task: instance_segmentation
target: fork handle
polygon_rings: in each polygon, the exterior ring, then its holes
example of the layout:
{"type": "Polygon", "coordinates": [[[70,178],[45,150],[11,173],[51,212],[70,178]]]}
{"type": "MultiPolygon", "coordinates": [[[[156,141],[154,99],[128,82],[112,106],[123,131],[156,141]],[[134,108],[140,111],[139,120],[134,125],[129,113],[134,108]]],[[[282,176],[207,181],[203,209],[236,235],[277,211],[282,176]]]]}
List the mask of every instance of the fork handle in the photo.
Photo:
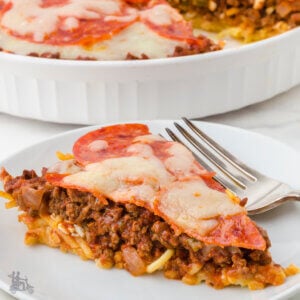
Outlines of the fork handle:
{"type": "Polygon", "coordinates": [[[277,207],[286,202],[293,201],[300,201],[300,190],[292,190],[294,191],[289,191],[289,192],[283,195],[276,197],[278,198],[274,200],[274,197],[272,200],[269,204],[264,203],[264,205],[260,207],[253,209],[248,210],[248,214],[250,215],[254,215],[266,212],[272,209],[277,207]]]}
{"type": "Polygon", "coordinates": [[[291,191],[284,195],[283,199],[289,198],[286,200],[291,200],[300,201],[300,190],[295,190],[291,191]]]}

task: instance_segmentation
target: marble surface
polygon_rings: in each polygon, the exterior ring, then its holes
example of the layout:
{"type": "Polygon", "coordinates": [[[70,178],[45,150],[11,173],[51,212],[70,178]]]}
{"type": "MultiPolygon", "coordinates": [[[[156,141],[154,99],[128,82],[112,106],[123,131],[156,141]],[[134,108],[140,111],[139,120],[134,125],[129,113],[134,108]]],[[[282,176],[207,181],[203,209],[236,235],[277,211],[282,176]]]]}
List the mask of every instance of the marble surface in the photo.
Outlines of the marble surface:
{"type": "MultiPolygon", "coordinates": [[[[260,133],[277,139],[293,147],[300,152],[300,85],[287,92],[267,101],[236,111],[220,115],[210,117],[201,119],[207,121],[221,123],[246,129],[260,133]]],[[[0,161],[7,156],[31,144],[61,132],[80,127],[75,125],[67,125],[48,123],[32,120],[28,120],[6,115],[0,113],[0,133],[1,139],[0,146],[0,161]]],[[[13,298],[0,291],[0,299],[8,300],[13,298]]],[[[291,298],[293,300],[300,300],[300,293],[291,298]]]]}

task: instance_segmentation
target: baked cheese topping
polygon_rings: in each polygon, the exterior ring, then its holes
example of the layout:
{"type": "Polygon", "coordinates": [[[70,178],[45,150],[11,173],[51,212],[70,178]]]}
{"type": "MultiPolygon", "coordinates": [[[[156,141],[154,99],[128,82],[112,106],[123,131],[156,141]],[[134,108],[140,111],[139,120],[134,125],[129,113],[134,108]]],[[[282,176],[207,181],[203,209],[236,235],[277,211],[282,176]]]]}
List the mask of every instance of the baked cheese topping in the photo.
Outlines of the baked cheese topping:
{"type": "Polygon", "coordinates": [[[175,22],[179,22],[183,20],[183,18],[178,12],[168,5],[164,4],[159,4],[140,13],[142,19],[146,19],[156,25],[160,26],[164,26],[171,25],[175,20],[175,22]]]}
{"type": "Polygon", "coordinates": [[[210,188],[201,180],[197,179],[188,181],[176,181],[169,186],[166,192],[162,193],[159,203],[159,209],[163,214],[168,216],[169,219],[176,220],[176,225],[182,228],[190,228],[198,232],[198,234],[203,235],[215,228],[218,224],[217,220],[213,219],[219,216],[228,216],[238,214],[245,211],[240,205],[236,205],[221,192],[210,188]]]}
{"type": "MultiPolygon", "coordinates": [[[[245,209],[231,199],[226,193],[210,188],[203,180],[200,175],[207,171],[203,170],[195,160],[190,151],[180,144],[175,142],[168,142],[157,136],[148,135],[135,138],[133,143],[127,147],[125,155],[121,157],[109,158],[98,162],[87,164],[83,170],[63,178],[63,185],[75,187],[90,191],[97,195],[101,194],[117,202],[130,202],[154,209],[154,203],[158,201],[161,212],[177,222],[178,227],[191,227],[197,230],[198,234],[204,235],[219,224],[215,219],[219,216],[229,216],[244,213],[245,209]],[[156,151],[161,151],[162,146],[167,146],[164,152],[157,155],[156,151]],[[155,143],[160,143],[160,150],[155,150],[155,143]]],[[[104,145],[103,140],[96,140],[87,146],[93,151],[94,144],[104,145]]],[[[101,152],[103,148],[96,150],[101,152]]]]}
{"type": "Polygon", "coordinates": [[[48,168],[48,172],[50,173],[67,174],[71,174],[80,172],[82,169],[78,166],[76,165],[74,160],[72,159],[68,159],[70,160],[64,160],[60,161],[48,168]]]}
{"type": "Polygon", "coordinates": [[[167,149],[167,152],[170,156],[166,159],[164,163],[166,168],[172,173],[177,175],[177,177],[186,177],[190,176],[194,173],[202,174],[202,169],[199,168],[199,165],[195,164],[195,160],[191,152],[187,150],[184,146],[178,143],[173,143],[175,144],[171,145],[169,149],[167,149]]]}
{"type": "Polygon", "coordinates": [[[64,178],[64,183],[84,188],[93,191],[97,194],[102,194],[118,202],[128,202],[128,199],[134,201],[142,201],[146,204],[144,205],[152,207],[155,196],[162,185],[168,185],[171,180],[171,177],[166,170],[153,160],[136,156],[130,156],[128,157],[107,159],[101,162],[87,165],[84,172],[79,172],[64,178]]]}
{"type": "Polygon", "coordinates": [[[89,150],[96,152],[96,151],[100,151],[104,149],[107,149],[108,148],[108,144],[107,141],[103,140],[96,140],[92,142],[88,145],[89,150]]]}

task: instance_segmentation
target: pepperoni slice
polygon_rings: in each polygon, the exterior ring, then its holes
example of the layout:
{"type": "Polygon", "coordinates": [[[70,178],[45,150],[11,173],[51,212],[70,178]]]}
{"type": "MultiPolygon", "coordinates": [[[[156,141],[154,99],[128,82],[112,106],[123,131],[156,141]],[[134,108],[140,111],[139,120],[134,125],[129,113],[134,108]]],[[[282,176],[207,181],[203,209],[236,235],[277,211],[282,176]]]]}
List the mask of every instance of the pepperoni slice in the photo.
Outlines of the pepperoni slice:
{"type": "Polygon", "coordinates": [[[143,124],[121,124],[119,125],[107,126],[91,132],[83,136],[76,141],[73,147],[73,151],[75,158],[80,164],[85,165],[91,163],[100,161],[104,159],[109,158],[125,156],[129,156],[128,152],[126,151],[126,147],[132,143],[133,139],[138,136],[150,134],[149,130],[147,126],[143,124]]]}
{"type": "Polygon", "coordinates": [[[219,222],[218,226],[203,239],[204,242],[218,245],[223,246],[233,246],[245,248],[249,249],[253,249],[266,250],[266,242],[259,231],[257,227],[249,217],[245,214],[236,214],[238,215],[224,217],[220,217],[218,221],[219,222]]]}

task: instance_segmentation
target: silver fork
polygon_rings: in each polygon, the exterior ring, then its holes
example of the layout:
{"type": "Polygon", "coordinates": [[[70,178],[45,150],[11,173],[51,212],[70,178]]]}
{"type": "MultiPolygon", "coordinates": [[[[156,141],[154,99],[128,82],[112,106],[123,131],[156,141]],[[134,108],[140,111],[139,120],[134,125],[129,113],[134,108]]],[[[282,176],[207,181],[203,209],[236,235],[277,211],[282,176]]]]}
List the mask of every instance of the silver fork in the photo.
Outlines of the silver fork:
{"type": "MultiPolygon", "coordinates": [[[[288,201],[300,201],[300,190],[294,190],[286,184],[266,176],[248,166],[235,157],[212,139],[190,121],[186,118],[182,118],[184,122],[194,134],[193,135],[181,125],[176,122],[174,124],[177,129],[185,139],[207,159],[207,160],[221,171],[214,178],[226,188],[230,190],[241,199],[248,198],[246,206],[249,215],[259,214],[270,210],[288,201]]],[[[187,146],[170,128],[165,128],[172,140],[177,141],[187,146]]],[[[214,170],[189,147],[201,165],[209,171],[214,170]]]]}

